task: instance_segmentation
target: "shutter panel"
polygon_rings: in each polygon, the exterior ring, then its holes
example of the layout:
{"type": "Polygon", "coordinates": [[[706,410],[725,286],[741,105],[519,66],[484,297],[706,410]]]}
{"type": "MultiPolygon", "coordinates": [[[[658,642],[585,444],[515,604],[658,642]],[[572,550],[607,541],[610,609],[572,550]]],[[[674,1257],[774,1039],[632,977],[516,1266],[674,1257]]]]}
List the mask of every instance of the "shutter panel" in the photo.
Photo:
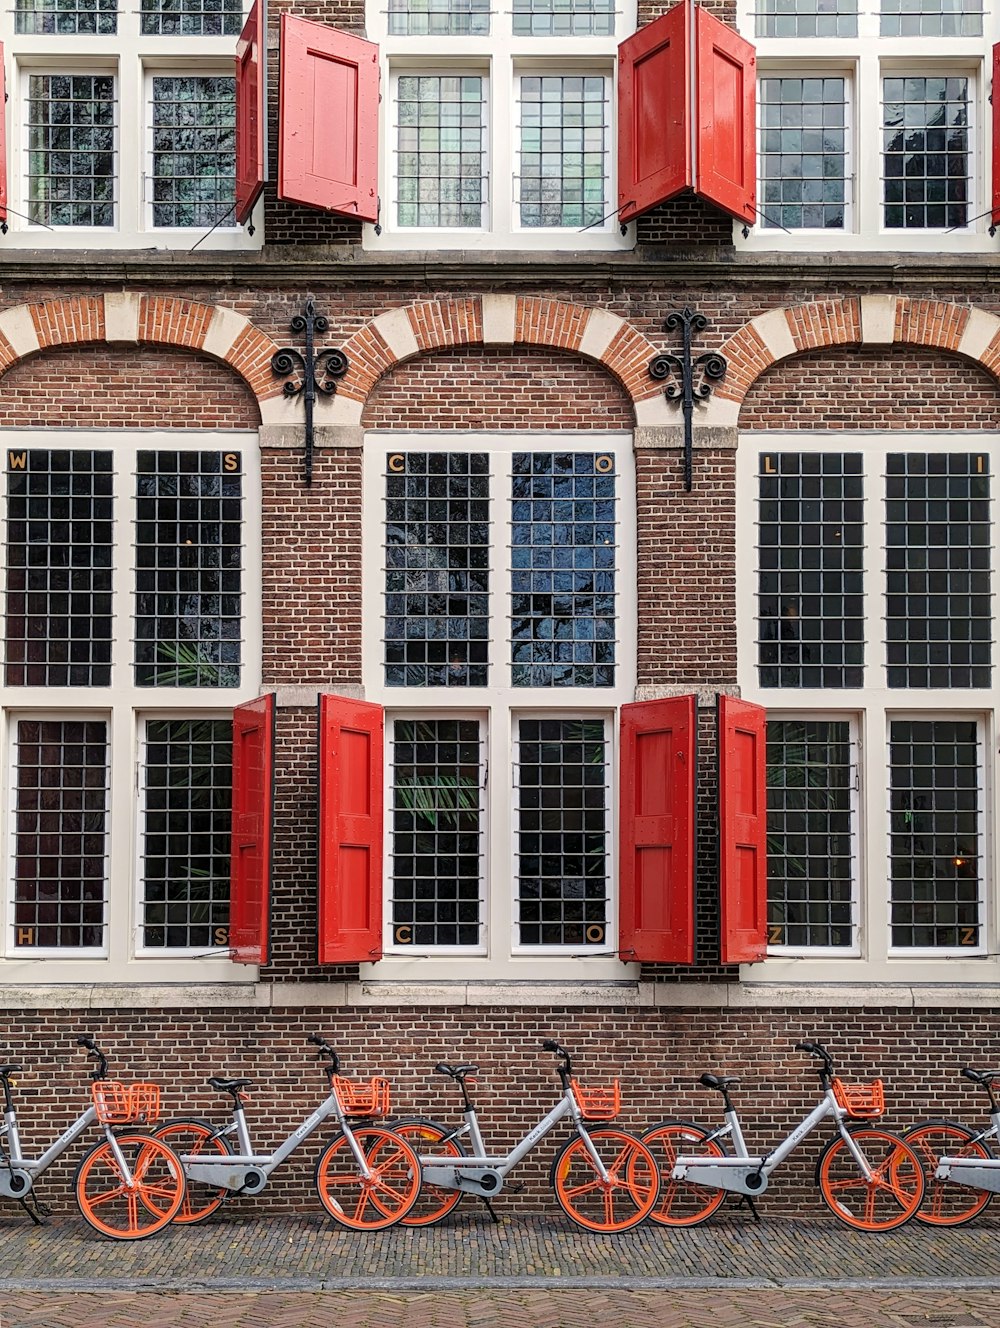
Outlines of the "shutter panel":
{"type": "Polygon", "coordinates": [[[266,24],[263,0],[255,0],[239,38],[236,57],[236,222],[241,225],[249,218],[264,186],[266,161],[264,135],[266,120],[266,24]]]}
{"type": "Polygon", "coordinates": [[[767,875],[766,828],[766,712],[763,707],[720,695],[718,720],[721,926],[721,958],[724,963],[755,962],[766,957],[767,875]]]}
{"type": "Polygon", "coordinates": [[[697,50],[697,159],[695,193],[748,225],[756,221],[756,68],[755,47],[715,17],[696,6],[695,23],[697,50]]]}
{"type": "Polygon", "coordinates": [[[620,851],[619,893],[621,958],[654,962],[694,963],[694,831],[696,764],[696,697],[684,697],[624,705],[621,710],[620,851]]]}
{"type": "Polygon", "coordinates": [[[377,181],[379,74],[377,45],[331,27],[284,13],[281,19],[281,31],[278,198],[369,221],[378,220],[377,181]]]}
{"type": "Polygon", "coordinates": [[[992,86],[991,90],[992,134],[992,202],[991,227],[1000,226],[1000,42],[992,47],[992,86]]]}
{"type": "Polygon", "coordinates": [[[7,231],[7,212],[8,194],[7,171],[6,130],[6,82],[3,44],[0,42],[0,229],[5,235],[7,231]]]}
{"type": "Polygon", "coordinates": [[[271,841],[273,796],[274,696],[268,695],[233,708],[233,750],[230,915],[229,939],[234,962],[260,964],[268,961],[270,904],[271,841]]]}
{"type": "Polygon", "coordinates": [[[382,707],[333,695],[322,695],[319,701],[319,959],[320,963],[352,963],[373,961],[382,956],[383,712],[382,707]]]}
{"type": "Polygon", "coordinates": [[[689,4],[684,0],[619,45],[619,100],[618,201],[620,222],[629,221],[681,192],[692,184],[691,173],[688,82],[689,4]]]}

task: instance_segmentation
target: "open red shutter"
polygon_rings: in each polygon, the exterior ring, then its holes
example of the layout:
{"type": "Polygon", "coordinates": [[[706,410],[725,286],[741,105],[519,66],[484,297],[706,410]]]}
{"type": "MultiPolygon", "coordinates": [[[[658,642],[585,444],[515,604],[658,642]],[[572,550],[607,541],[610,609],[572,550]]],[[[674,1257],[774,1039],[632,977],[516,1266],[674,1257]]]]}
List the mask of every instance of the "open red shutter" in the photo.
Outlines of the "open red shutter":
{"type": "Polygon", "coordinates": [[[271,831],[273,792],[274,695],[268,695],[235,707],[233,711],[233,747],[230,910],[229,942],[235,962],[261,964],[268,961],[270,900],[271,831]]]}
{"type": "Polygon", "coordinates": [[[991,94],[992,128],[992,205],[991,226],[1000,226],[1000,42],[992,47],[992,90],[991,94]]]}
{"type": "Polygon", "coordinates": [[[672,197],[691,185],[687,81],[689,4],[681,2],[619,45],[619,121],[618,188],[619,221],[629,221],[672,197]]]}
{"type": "Polygon", "coordinates": [[[766,951],[767,869],[766,834],[766,713],[764,707],[720,695],[718,724],[719,760],[720,878],[721,910],[721,958],[724,963],[754,962],[764,958],[766,951]]]}
{"type": "Polygon", "coordinates": [[[697,49],[697,159],[695,194],[750,225],[756,220],[756,69],[755,48],[727,25],[698,7],[694,8],[697,49]]]}
{"type": "Polygon", "coordinates": [[[265,156],[264,133],[266,121],[266,36],[264,10],[264,0],[255,0],[239,38],[236,56],[236,222],[241,225],[248,219],[263,189],[265,178],[265,156]]]}
{"type": "Polygon", "coordinates": [[[694,695],[625,705],[621,710],[620,867],[619,878],[620,946],[621,958],[655,962],[692,963],[694,959],[694,838],[696,759],[696,703],[694,695]]]}
{"type": "Polygon", "coordinates": [[[6,91],[4,53],[3,43],[0,43],[0,227],[6,234],[7,226],[7,211],[8,195],[7,172],[6,131],[6,91]]]}
{"type": "Polygon", "coordinates": [[[283,13],[281,20],[279,167],[278,198],[369,221],[378,220],[377,178],[379,73],[377,45],[329,26],[283,13]]]}
{"type": "Polygon", "coordinates": [[[324,963],[356,963],[379,959],[382,952],[383,717],[382,707],[333,695],[322,695],[319,704],[319,962],[324,963]]]}

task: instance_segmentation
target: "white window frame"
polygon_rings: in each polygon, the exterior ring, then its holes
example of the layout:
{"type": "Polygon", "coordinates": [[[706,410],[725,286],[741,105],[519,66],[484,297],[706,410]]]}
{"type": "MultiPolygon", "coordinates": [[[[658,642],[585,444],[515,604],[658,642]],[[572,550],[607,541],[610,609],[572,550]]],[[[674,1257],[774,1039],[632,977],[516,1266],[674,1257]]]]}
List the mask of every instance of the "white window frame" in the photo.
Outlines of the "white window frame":
{"type": "MultiPolygon", "coordinates": [[[[817,955],[813,950],[769,954],[765,962],[741,967],[741,980],[750,983],[955,983],[988,984],[1000,981],[1000,891],[997,887],[997,842],[1000,831],[1000,805],[996,765],[1000,718],[996,680],[992,688],[913,689],[887,688],[884,631],[884,456],[890,452],[988,452],[994,486],[1000,469],[1000,449],[996,436],[969,431],[949,434],[934,432],[863,433],[806,431],[742,434],[737,451],[735,492],[746,497],[736,505],[736,589],[739,687],[742,698],[763,705],[773,717],[857,715],[859,760],[858,865],[860,955],[854,956],[817,955]],[[868,628],[864,688],[762,688],[757,679],[757,466],[761,452],[861,452],[865,457],[864,604],[868,628]],[[977,718],[981,721],[985,767],[982,786],[982,878],[986,891],[981,952],[895,950],[890,946],[889,823],[888,812],[889,718],[977,718]]],[[[993,669],[1000,669],[1000,600],[994,592],[993,669]]],[[[994,489],[992,509],[996,520],[997,495],[994,489]]]]}
{"type": "Polygon", "coordinates": [[[742,223],[733,224],[736,250],[753,251],[933,252],[992,253],[996,242],[989,236],[991,183],[992,120],[989,102],[993,45],[1000,37],[1000,6],[985,4],[981,37],[881,37],[879,0],[859,0],[858,37],[771,38],[754,36],[756,0],[737,0],[737,25],[741,34],[756,45],[759,75],[798,77],[840,71],[850,80],[853,96],[848,115],[852,129],[849,156],[852,166],[851,195],[853,202],[850,225],[841,230],[793,230],[790,234],[776,227],[753,226],[748,238],[742,236],[742,223]],[[882,78],[903,73],[969,77],[970,198],[967,227],[959,230],[888,228],[884,225],[882,147],[882,78]]]}
{"type": "Polygon", "coordinates": [[[627,592],[636,579],[635,470],[631,434],[620,432],[531,432],[479,433],[370,431],[365,435],[362,552],[363,673],[365,698],[386,708],[384,903],[385,957],[376,965],[361,965],[361,978],[374,981],[578,980],[584,970],[588,980],[623,980],[639,970],[617,958],[617,912],[619,720],[620,706],[635,699],[637,626],[635,598],[627,592]],[[503,458],[513,452],[595,451],[604,448],[614,452],[618,481],[616,492],[619,556],[616,564],[618,619],[615,686],[611,688],[512,687],[509,683],[509,568],[496,565],[495,554],[510,545],[510,465],[503,458]],[[482,688],[406,688],[385,686],[381,624],[384,616],[384,465],[387,451],[486,451],[492,455],[490,508],[493,558],[490,577],[490,684],[482,688]],[[397,947],[391,940],[390,724],[393,717],[437,717],[480,717],[488,775],[484,806],[485,903],[481,947],[448,954],[444,948],[397,947]],[[609,907],[606,945],[584,955],[579,947],[515,946],[514,851],[516,800],[513,777],[515,719],[555,716],[570,718],[605,718],[608,735],[608,766],[613,792],[609,802],[609,907]]]}
{"type": "Polygon", "coordinates": [[[605,37],[513,37],[510,10],[492,9],[489,36],[398,36],[388,32],[388,12],[383,0],[368,0],[367,33],[379,45],[383,87],[390,90],[380,106],[379,224],[364,225],[363,245],[370,250],[479,248],[489,250],[625,250],[635,246],[634,222],[623,235],[616,215],[617,47],[636,27],[636,0],[627,0],[615,10],[615,34],[605,37]],[[396,83],[399,73],[480,72],[486,73],[487,209],[490,224],[482,229],[398,227],[395,219],[396,83]],[[601,227],[522,227],[515,214],[514,191],[519,152],[517,85],[521,73],[573,74],[582,72],[605,75],[608,89],[608,213],[601,227]]]}
{"type": "MultiPolygon", "coordinates": [[[[102,450],[114,452],[115,553],[112,586],[112,669],[110,686],[77,687],[7,686],[0,675],[5,787],[0,791],[10,810],[0,829],[0,857],[7,865],[0,887],[5,904],[0,942],[0,982],[12,986],[64,983],[246,982],[247,969],[230,961],[229,951],[143,950],[140,944],[140,903],[141,811],[138,807],[143,726],[146,718],[218,718],[261,693],[262,601],[259,452],[256,431],[5,430],[5,447],[10,450],[102,450]],[[243,646],[239,688],[138,687],[134,681],[133,640],[134,602],[135,456],[147,450],[240,451],[243,464],[243,646]],[[13,909],[13,725],[20,718],[103,718],[107,721],[109,774],[106,895],[108,904],[106,952],[54,949],[29,953],[14,946],[13,909]]],[[[6,540],[5,485],[0,500],[4,508],[0,534],[6,540]]]]}
{"type": "Polygon", "coordinates": [[[151,113],[148,83],[150,74],[233,75],[235,36],[145,36],[141,34],[141,0],[121,0],[116,35],[41,35],[16,33],[13,7],[0,12],[0,35],[7,67],[8,105],[8,176],[10,188],[7,235],[0,238],[0,249],[97,249],[190,250],[196,242],[202,250],[257,251],[263,243],[262,206],[259,202],[251,218],[256,232],[252,236],[231,217],[215,228],[154,228],[146,199],[151,113]],[[27,75],[42,72],[114,74],[116,92],[116,224],[112,227],[49,227],[27,220],[27,75]],[[138,132],[123,132],[123,127],[138,127],[138,132]]]}

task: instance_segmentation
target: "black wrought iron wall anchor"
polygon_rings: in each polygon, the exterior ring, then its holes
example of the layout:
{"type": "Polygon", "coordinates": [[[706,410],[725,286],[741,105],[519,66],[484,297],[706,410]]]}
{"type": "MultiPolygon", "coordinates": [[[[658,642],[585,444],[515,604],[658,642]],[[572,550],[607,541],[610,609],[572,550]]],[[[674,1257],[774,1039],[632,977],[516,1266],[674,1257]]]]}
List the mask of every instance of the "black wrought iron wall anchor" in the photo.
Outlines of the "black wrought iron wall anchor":
{"type": "Polygon", "coordinates": [[[657,354],[649,364],[650,377],[660,380],[668,380],[663,392],[668,400],[681,400],[684,432],[684,489],[690,493],[692,486],[693,460],[693,415],[695,400],[706,400],[711,394],[714,384],[723,378],[727,369],[726,359],[717,352],[706,352],[693,359],[691,349],[692,333],[704,331],[709,320],[687,306],[681,311],[674,311],[667,316],[664,325],[666,331],[671,332],[682,329],[682,350],[680,356],[669,353],[657,354]]]}
{"type": "Polygon", "coordinates": [[[316,314],[313,298],[306,299],[304,314],[294,315],[289,327],[293,334],[305,333],[305,348],[304,353],[292,347],[281,348],[272,356],[271,369],[274,376],[286,378],[283,390],[287,397],[302,395],[305,409],[305,482],[309,486],[312,481],[314,443],[314,407],[318,393],[328,396],[335,395],[337,381],[346,375],[349,365],[346,355],[337,348],[325,348],[317,352],[314,348],[314,335],[328,332],[329,324],[325,316],[316,314]]]}

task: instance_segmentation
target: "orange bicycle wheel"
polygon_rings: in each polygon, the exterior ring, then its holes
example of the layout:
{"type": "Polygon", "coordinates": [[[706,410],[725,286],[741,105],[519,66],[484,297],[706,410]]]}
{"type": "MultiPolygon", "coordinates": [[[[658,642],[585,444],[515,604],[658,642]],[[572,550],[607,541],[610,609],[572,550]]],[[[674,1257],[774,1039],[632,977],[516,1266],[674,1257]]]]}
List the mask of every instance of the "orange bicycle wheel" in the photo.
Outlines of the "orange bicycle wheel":
{"type": "Polygon", "coordinates": [[[658,1172],[654,1156],[639,1138],[614,1127],[589,1128],[587,1132],[608,1174],[608,1179],[603,1181],[582,1137],[573,1139],[557,1155],[552,1168],[551,1178],[557,1200],[564,1212],[581,1227],[594,1232],[612,1233],[630,1229],[650,1214],[656,1202],[658,1191],[658,1172]]]}
{"type": "Polygon", "coordinates": [[[125,1160],[130,1179],[120,1165],[111,1144],[106,1140],[96,1145],[82,1160],[76,1173],[75,1194],[82,1216],[99,1233],[112,1239],[135,1240],[151,1236],[171,1223],[181,1208],[185,1191],[184,1173],[177,1156],[165,1142],[148,1134],[124,1134],[116,1137],[116,1144],[125,1160]]]}
{"type": "Polygon", "coordinates": [[[328,1213],[342,1224],[356,1230],[378,1230],[399,1222],[410,1212],[418,1198],[421,1178],[418,1158],[410,1144],[390,1130],[366,1126],[352,1129],[352,1134],[370,1172],[367,1178],[362,1176],[346,1135],[338,1133],[320,1156],[316,1169],[315,1182],[320,1199],[328,1213]]]}
{"type": "Polygon", "coordinates": [[[924,1175],[919,1156],[900,1136],[873,1126],[851,1130],[852,1138],[859,1148],[872,1172],[872,1181],[867,1180],[843,1138],[836,1137],[820,1156],[817,1173],[823,1199],[837,1218],[855,1229],[872,1232],[888,1231],[900,1226],[918,1213],[924,1194],[924,1175]]]}
{"type": "Polygon", "coordinates": [[[642,1140],[651,1151],[658,1165],[659,1177],[659,1198],[650,1215],[654,1222],[667,1226],[684,1227],[693,1226],[705,1221],[721,1207],[726,1198],[726,1192],[684,1180],[674,1180],[671,1175],[677,1156],[723,1157],[726,1151],[715,1141],[709,1139],[707,1131],[693,1123],[680,1120],[660,1122],[642,1135],[642,1140]]]}
{"type": "MultiPolygon", "coordinates": [[[[164,1140],[179,1157],[201,1154],[229,1156],[233,1152],[227,1138],[218,1136],[216,1130],[209,1122],[192,1119],[181,1119],[167,1122],[150,1131],[154,1136],[164,1140]]],[[[219,1208],[231,1192],[223,1187],[216,1187],[187,1177],[184,1200],[174,1221],[178,1224],[196,1224],[208,1218],[219,1208]]]]}
{"type": "Polygon", "coordinates": [[[903,1137],[920,1159],[924,1171],[925,1185],[924,1201],[916,1214],[916,1220],[927,1225],[945,1227],[965,1225],[984,1210],[992,1198],[992,1192],[978,1190],[952,1182],[934,1179],[939,1157],[989,1158],[993,1155],[984,1144],[975,1140],[974,1133],[958,1123],[932,1119],[905,1132],[903,1137]]]}
{"type": "MultiPolygon", "coordinates": [[[[414,1119],[393,1122],[393,1132],[407,1140],[418,1155],[430,1154],[462,1158],[466,1154],[458,1141],[447,1137],[450,1132],[440,1124],[429,1120],[414,1119]]],[[[436,1225],[458,1206],[464,1196],[463,1191],[446,1189],[423,1180],[415,1206],[401,1220],[403,1226],[426,1227],[436,1225]]]]}

